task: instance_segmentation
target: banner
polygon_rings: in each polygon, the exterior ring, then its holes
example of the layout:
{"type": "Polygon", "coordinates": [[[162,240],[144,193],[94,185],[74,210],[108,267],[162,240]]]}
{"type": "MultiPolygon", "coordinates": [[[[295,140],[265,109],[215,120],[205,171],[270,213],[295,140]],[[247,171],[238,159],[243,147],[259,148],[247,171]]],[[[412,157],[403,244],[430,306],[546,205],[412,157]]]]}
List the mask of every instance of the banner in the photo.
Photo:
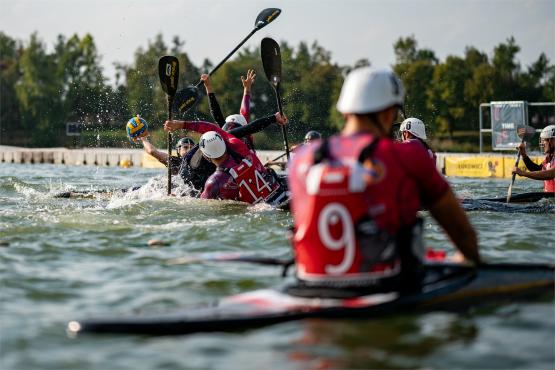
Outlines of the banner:
{"type": "Polygon", "coordinates": [[[487,156],[473,157],[451,156],[445,156],[445,176],[470,177],[504,177],[504,158],[501,156],[487,156]]]}
{"type": "Polygon", "coordinates": [[[527,103],[523,101],[509,101],[505,102],[490,102],[491,116],[492,138],[492,150],[513,150],[520,144],[521,140],[517,134],[517,129],[524,128],[527,124],[527,103]]]}

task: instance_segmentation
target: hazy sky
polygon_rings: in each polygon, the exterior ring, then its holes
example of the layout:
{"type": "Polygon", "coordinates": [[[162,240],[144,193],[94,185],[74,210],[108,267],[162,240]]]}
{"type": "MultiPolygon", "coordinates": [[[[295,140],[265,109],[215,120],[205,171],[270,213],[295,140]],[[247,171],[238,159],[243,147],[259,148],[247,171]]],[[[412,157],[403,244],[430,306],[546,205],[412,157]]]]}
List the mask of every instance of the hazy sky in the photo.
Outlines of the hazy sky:
{"type": "Polygon", "coordinates": [[[258,45],[263,37],[270,36],[296,46],[301,41],[318,41],[324,48],[332,52],[333,61],[342,64],[352,64],[360,58],[368,58],[374,66],[388,66],[394,62],[393,44],[400,36],[415,35],[420,47],[432,49],[441,60],[451,54],[462,55],[466,46],[471,45],[491,55],[493,47],[513,35],[521,49],[518,58],[524,67],[537,59],[541,52],[545,52],[551,61],[555,63],[555,0],[359,0],[164,0],[0,0],[0,30],[16,39],[27,40],[35,30],[51,50],[58,34],[66,35],[91,33],[97,45],[107,77],[113,78],[113,61],[130,63],[137,48],[145,45],[160,31],[169,45],[174,34],[186,41],[185,50],[198,66],[207,57],[215,64],[252,30],[257,13],[267,7],[277,7],[283,10],[278,19],[254,35],[246,45],[258,45]]]}

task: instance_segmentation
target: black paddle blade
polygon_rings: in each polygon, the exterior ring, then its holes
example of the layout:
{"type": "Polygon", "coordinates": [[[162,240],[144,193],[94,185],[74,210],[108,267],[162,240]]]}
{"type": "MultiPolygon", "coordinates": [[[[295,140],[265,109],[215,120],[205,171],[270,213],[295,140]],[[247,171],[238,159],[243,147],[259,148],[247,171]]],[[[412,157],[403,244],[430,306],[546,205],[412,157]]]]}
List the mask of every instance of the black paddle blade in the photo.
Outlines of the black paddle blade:
{"type": "Polygon", "coordinates": [[[193,107],[200,99],[199,90],[193,86],[189,86],[177,92],[174,98],[172,110],[176,112],[184,113],[193,107]]]}
{"type": "Polygon", "coordinates": [[[526,141],[530,141],[536,133],[534,128],[530,126],[519,126],[517,129],[517,135],[522,139],[526,141]]]}
{"type": "Polygon", "coordinates": [[[178,81],[179,75],[179,64],[178,59],[174,56],[164,56],[160,58],[158,67],[159,71],[159,76],[162,88],[166,94],[170,96],[174,96],[177,90],[178,81]]]}
{"type": "Polygon", "coordinates": [[[268,80],[276,87],[281,81],[281,54],[279,45],[276,41],[271,38],[264,38],[261,42],[261,55],[264,71],[268,80]]]}
{"type": "Polygon", "coordinates": [[[264,27],[268,24],[270,23],[280,15],[281,11],[281,9],[275,8],[266,8],[260,12],[255,21],[255,28],[258,30],[264,27]]]}

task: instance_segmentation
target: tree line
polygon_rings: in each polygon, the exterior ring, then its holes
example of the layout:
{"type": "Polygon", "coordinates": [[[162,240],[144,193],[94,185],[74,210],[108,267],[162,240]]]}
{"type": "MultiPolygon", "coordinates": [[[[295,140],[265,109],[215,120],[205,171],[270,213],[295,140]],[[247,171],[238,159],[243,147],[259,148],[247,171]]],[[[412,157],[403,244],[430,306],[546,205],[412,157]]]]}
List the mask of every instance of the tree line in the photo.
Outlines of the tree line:
{"type": "MultiPolygon", "coordinates": [[[[62,146],[67,144],[66,121],[83,123],[85,137],[95,137],[94,145],[109,146],[130,146],[125,137],[124,123],[133,115],[139,114],[151,124],[153,130],[160,130],[166,115],[166,99],[158,80],[157,64],[160,56],[169,54],[177,56],[180,62],[179,87],[197,82],[201,73],[209,71],[213,65],[207,58],[201,65],[195,65],[185,51],[185,42],[176,36],[167,44],[160,33],[145,46],[137,48],[132,64],[117,64],[114,81],[110,84],[100,65],[100,57],[92,35],[66,37],[59,35],[51,52],[35,32],[27,41],[17,40],[0,31],[0,144],[28,146],[62,146]]],[[[453,138],[457,132],[478,132],[478,105],[483,102],[508,100],[555,101],[555,65],[542,53],[535,62],[524,68],[516,59],[520,49],[513,36],[496,46],[491,56],[469,45],[462,56],[451,55],[441,62],[432,50],[420,48],[414,36],[397,39],[393,46],[396,58],[393,68],[403,81],[407,91],[405,109],[407,116],[418,116],[429,126],[432,136],[453,138]]],[[[301,41],[296,47],[281,41],[284,109],[290,120],[287,130],[292,142],[299,141],[308,130],[317,130],[328,136],[341,129],[342,119],[335,106],[344,77],[351,69],[372,64],[370,60],[362,59],[351,65],[342,65],[332,62],[332,54],[317,42],[310,44],[301,41]]],[[[277,112],[274,94],[263,73],[259,48],[243,48],[212,77],[212,83],[224,114],[238,113],[243,89],[240,78],[250,68],[257,70],[257,79],[252,88],[251,103],[252,119],[277,112]]],[[[280,148],[280,131],[275,127],[257,135],[262,136],[257,142],[260,148],[280,148]]],[[[201,105],[182,118],[211,120],[206,99],[202,99],[201,105]]],[[[547,125],[555,116],[553,108],[535,114],[532,121],[540,127],[547,125]]]]}

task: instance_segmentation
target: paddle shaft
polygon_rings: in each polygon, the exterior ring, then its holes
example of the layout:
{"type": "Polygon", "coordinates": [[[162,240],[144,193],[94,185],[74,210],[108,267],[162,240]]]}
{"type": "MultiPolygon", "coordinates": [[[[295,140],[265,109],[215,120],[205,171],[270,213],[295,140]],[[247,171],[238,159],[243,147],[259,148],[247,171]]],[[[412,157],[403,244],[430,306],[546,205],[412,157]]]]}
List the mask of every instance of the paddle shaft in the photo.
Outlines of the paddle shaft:
{"type": "MultiPolygon", "coordinates": [[[[513,173],[511,183],[508,189],[506,203],[510,203],[511,198],[512,194],[512,188],[516,177],[516,173],[513,173]]],[[[517,155],[517,156],[514,167],[518,167],[520,159],[520,150],[519,148],[517,155]]],[[[521,144],[524,143],[525,139],[524,135],[521,142],[521,144]]]]}
{"type": "MultiPolygon", "coordinates": [[[[242,46],[252,35],[258,31],[258,28],[254,28],[230,53],[215,67],[208,73],[211,76],[242,46]]],[[[205,83],[201,80],[194,86],[199,87],[205,83]]]]}
{"type": "Polygon", "coordinates": [[[269,164],[270,163],[274,162],[283,157],[288,153],[284,153],[268,161],[264,164],[265,166],[269,164]]]}
{"type": "MultiPolygon", "coordinates": [[[[278,83],[274,85],[273,84],[276,95],[276,97],[278,108],[279,113],[283,116],[283,112],[282,101],[280,91],[280,84],[278,83]]],[[[288,142],[286,131],[284,125],[281,125],[281,129],[283,138],[285,152],[286,152],[288,162],[290,158],[290,154],[288,142]]]]}
{"type": "MultiPolygon", "coordinates": [[[[167,137],[167,148],[168,152],[167,165],[168,170],[167,177],[167,195],[171,195],[172,181],[171,155],[172,153],[172,137],[170,132],[168,132],[167,137]]],[[[170,95],[167,95],[168,120],[171,121],[173,116],[172,112],[172,108],[174,97],[170,95]]]]}

